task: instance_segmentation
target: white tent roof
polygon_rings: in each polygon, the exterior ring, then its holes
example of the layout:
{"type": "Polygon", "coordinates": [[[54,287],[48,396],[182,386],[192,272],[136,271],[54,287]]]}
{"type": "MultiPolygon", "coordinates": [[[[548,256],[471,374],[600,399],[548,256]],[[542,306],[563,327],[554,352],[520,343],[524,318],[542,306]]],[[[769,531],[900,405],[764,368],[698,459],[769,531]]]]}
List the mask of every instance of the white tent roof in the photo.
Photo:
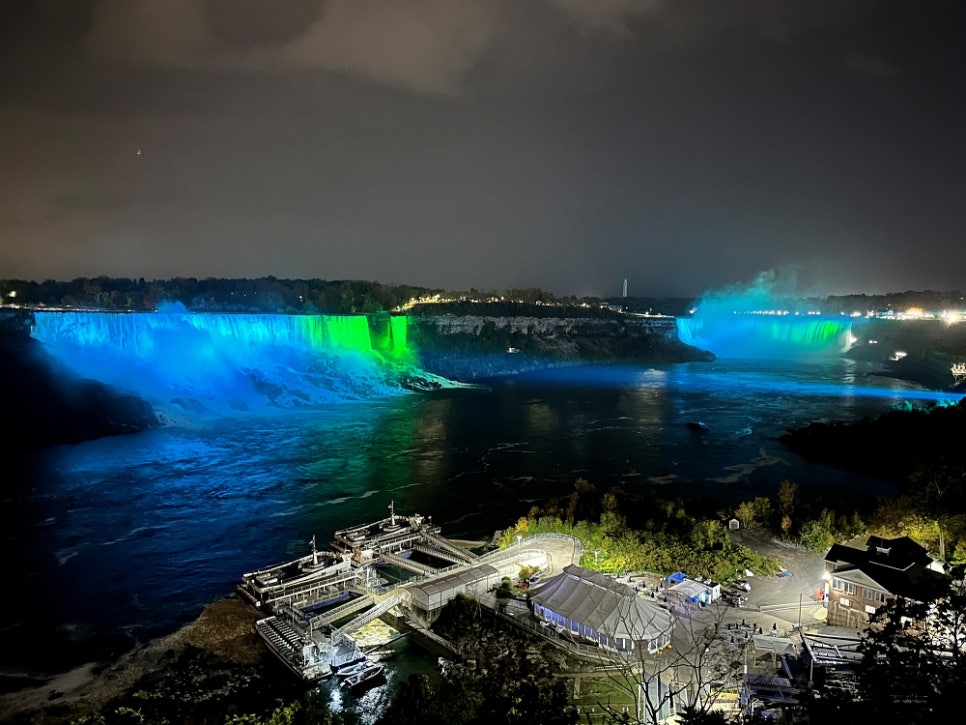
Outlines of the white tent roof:
{"type": "Polygon", "coordinates": [[[691,579],[686,579],[670,587],[670,590],[682,594],[688,598],[698,597],[702,594],[710,594],[711,590],[708,586],[691,579]]]}
{"type": "Polygon", "coordinates": [[[635,641],[646,641],[670,632],[674,620],[667,611],[650,601],[639,597],[633,589],[602,574],[572,564],[564,568],[563,573],[552,578],[531,593],[531,600],[547,609],[567,618],[591,627],[613,639],[623,639],[635,641]]]}

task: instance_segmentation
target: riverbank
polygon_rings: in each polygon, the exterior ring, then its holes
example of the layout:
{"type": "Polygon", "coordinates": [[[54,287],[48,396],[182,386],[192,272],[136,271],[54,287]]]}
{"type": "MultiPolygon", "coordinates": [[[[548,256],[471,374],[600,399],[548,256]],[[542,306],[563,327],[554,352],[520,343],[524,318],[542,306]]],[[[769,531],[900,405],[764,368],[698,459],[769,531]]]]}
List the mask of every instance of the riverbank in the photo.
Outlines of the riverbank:
{"type": "MultiPolygon", "coordinates": [[[[276,678],[277,664],[254,632],[254,621],[260,614],[241,601],[231,597],[208,604],[195,621],[176,632],[131,651],[111,663],[91,662],[52,677],[22,676],[27,686],[0,696],[0,722],[41,724],[73,722],[84,717],[128,707],[140,711],[147,722],[169,721],[200,722],[208,712],[219,711],[229,702],[253,712],[263,710],[281,696],[278,681],[285,682],[285,678],[276,678]]],[[[17,676],[5,677],[8,685],[16,684],[17,676]]]]}
{"type": "MultiPolygon", "coordinates": [[[[110,717],[128,710],[139,712],[143,722],[175,722],[184,723],[221,722],[228,714],[254,714],[266,717],[281,701],[287,703],[304,700],[307,689],[284,670],[255,633],[254,622],[261,614],[233,596],[208,604],[195,621],[176,632],[128,653],[114,662],[89,663],[49,678],[24,678],[24,687],[0,696],[0,722],[46,724],[75,722],[90,717],[110,717]]],[[[810,614],[809,597],[822,570],[822,556],[781,541],[764,531],[730,532],[745,545],[780,557],[784,568],[795,575],[787,578],[762,578],[755,581],[751,595],[756,606],[800,601],[803,594],[810,614]]],[[[478,644],[491,641],[471,626],[461,640],[468,656],[479,657],[478,644]]],[[[776,621],[783,630],[788,625],[773,616],[763,615],[750,609],[735,610],[731,617],[760,617],[755,622],[769,629],[776,621]]],[[[554,566],[548,575],[568,562],[573,550],[564,548],[553,557],[554,566]]],[[[560,654],[548,651],[539,657],[544,666],[561,666],[560,654]]],[[[499,650],[516,651],[505,642],[499,650]]],[[[572,665],[562,670],[573,674],[572,665]]]]}

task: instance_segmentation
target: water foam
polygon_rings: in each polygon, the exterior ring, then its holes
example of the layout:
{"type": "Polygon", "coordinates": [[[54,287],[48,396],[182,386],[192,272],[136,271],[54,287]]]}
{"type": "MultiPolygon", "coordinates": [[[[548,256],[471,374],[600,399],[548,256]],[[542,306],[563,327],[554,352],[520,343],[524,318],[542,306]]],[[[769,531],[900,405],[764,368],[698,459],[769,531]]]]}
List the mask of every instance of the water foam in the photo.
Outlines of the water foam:
{"type": "Polygon", "coordinates": [[[75,373],[133,393],[163,407],[168,419],[245,411],[255,408],[298,409],[317,407],[344,400],[362,400],[401,394],[409,390],[403,382],[424,375],[414,367],[414,359],[407,340],[407,318],[387,315],[288,315],[191,313],[179,305],[153,313],[84,312],[35,312],[32,334],[58,360],[75,373]]]}

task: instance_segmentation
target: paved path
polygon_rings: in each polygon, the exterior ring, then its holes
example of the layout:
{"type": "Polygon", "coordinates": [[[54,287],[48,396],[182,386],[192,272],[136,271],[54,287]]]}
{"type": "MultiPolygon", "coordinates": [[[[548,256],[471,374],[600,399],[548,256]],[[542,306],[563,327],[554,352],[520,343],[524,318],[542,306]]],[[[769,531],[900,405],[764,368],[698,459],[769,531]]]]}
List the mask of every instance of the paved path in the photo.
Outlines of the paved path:
{"type": "Polygon", "coordinates": [[[798,623],[801,609],[801,625],[806,628],[824,625],[825,608],[815,595],[824,587],[823,575],[825,571],[824,555],[778,539],[769,532],[750,530],[730,532],[734,541],[765,555],[777,557],[790,576],[761,576],[745,577],[751,586],[751,591],[746,594],[747,602],[743,607],[749,614],[759,612],[768,615],[767,623],[777,623],[779,628],[789,627],[798,623]]]}

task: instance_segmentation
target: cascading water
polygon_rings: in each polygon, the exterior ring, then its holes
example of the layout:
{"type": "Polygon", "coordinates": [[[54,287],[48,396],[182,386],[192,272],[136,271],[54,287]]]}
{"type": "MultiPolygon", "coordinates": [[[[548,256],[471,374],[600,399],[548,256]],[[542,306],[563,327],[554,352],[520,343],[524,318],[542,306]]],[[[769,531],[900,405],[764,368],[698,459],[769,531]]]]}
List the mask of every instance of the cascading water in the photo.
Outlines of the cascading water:
{"type": "Polygon", "coordinates": [[[406,337],[407,318],[386,315],[356,316],[191,313],[179,304],[154,313],[70,312],[35,312],[32,335],[72,372],[136,394],[162,406],[172,404],[198,412],[251,409],[255,407],[302,408],[343,400],[378,397],[403,393],[402,380],[417,375],[406,337]]]}
{"type": "Polygon", "coordinates": [[[677,319],[678,336],[682,342],[710,351],[720,358],[744,359],[801,360],[840,355],[852,344],[852,319],[847,317],[818,314],[811,303],[797,293],[797,272],[792,268],[761,272],[752,283],[708,291],[698,301],[691,317],[677,319]]]}
{"type": "Polygon", "coordinates": [[[731,314],[700,315],[677,320],[678,335],[682,342],[710,351],[721,358],[770,359],[794,359],[839,354],[847,350],[851,341],[852,321],[848,318],[805,315],[772,315],[736,312],[731,314]]]}

